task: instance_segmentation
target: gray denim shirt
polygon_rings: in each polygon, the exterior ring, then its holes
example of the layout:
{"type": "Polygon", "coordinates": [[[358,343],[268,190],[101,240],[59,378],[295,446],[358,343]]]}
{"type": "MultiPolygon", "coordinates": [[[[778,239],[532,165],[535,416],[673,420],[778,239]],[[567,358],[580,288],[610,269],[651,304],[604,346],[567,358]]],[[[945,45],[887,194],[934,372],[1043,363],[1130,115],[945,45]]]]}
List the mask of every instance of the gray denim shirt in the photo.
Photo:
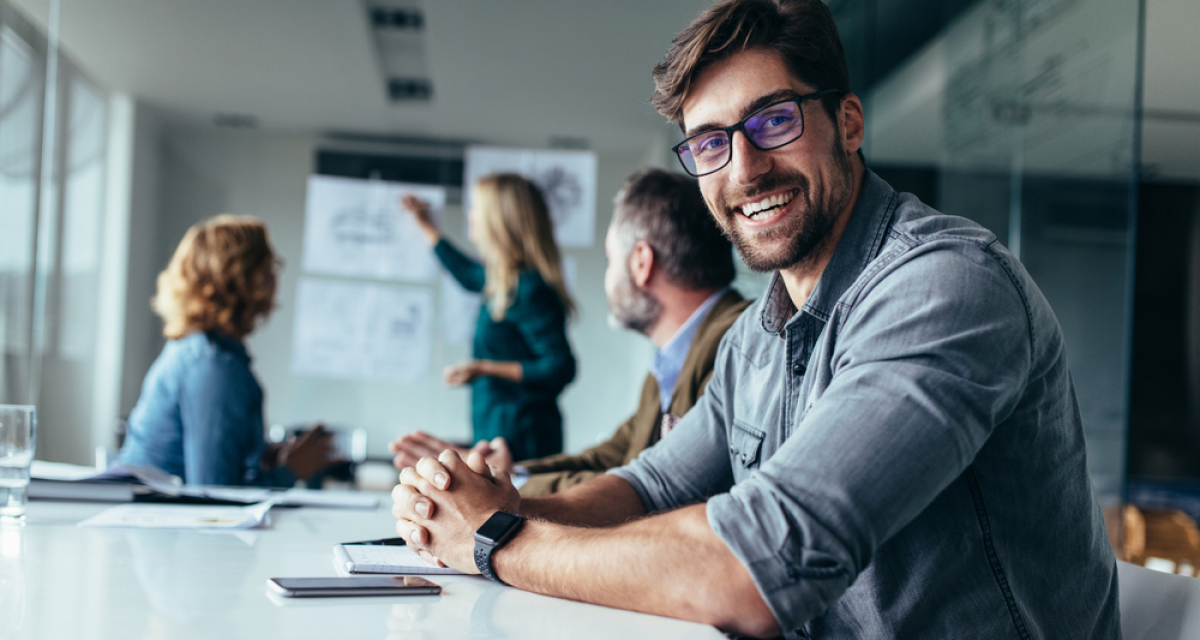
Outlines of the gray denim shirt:
{"type": "Polygon", "coordinates": [[[777,273],[767,292],[727,331],[707,391],[670,436],[615,473],[631,483],[649,512],[705,501],[709,524],[745,566],[788,638],[1120,638],[1116,565],[1087,473],[1084,436],[1059,325],[1046,300],[1020,263],[987,230],[965,219],[940,214],[868,172],[849,223],[812,295],[797,312],[777,273]]]}

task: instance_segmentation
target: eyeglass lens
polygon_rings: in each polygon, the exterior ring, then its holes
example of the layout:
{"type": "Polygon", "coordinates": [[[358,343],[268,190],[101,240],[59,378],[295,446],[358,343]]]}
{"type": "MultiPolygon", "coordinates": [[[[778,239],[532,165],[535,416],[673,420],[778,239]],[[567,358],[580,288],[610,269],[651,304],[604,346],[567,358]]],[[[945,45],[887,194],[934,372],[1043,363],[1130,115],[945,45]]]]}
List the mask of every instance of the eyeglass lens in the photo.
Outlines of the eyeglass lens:
{"type": "MultiPolygon", "coordinates": [[[[800,137],[803,131],[803,118],[798,101],[785,101],[765,108],[753,114],[741,123],[743,130],[753,145],[762,150],[770,150],[784,145],[800,137]]],[[[730,160],[731,150],[730,132],[723,130],[715,130],[695,135],[678,148],[678,154],[686,169],[695,175],[703,175],[720,169],[730,160]]]]}

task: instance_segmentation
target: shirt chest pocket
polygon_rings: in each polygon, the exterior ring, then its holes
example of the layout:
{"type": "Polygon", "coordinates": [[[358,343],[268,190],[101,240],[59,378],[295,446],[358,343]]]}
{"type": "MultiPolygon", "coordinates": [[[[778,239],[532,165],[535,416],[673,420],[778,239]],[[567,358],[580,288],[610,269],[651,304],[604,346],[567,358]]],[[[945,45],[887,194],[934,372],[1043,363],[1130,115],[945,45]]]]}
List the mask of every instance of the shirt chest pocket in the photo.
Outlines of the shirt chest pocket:
{"type": "Polygon", "coordinates": [[[751,470],[758,467],[764,437],[765,433],[748,425],[743,422],[735,420],[730,436],[730,452],[735,481],[739,481],[748,475],[751,470]]]}

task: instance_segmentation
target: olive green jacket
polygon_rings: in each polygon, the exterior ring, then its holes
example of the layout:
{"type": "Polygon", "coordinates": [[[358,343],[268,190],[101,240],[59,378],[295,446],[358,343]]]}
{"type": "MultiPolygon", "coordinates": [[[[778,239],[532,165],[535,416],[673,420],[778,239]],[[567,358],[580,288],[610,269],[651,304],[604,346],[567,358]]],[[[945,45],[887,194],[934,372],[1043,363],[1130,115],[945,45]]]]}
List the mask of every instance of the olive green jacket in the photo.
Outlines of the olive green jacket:
{"type": "MultiPolygon", "coordinates": [[[[659,387],[653,375],[647,375],[636,412],[620,426],[609,440],[575,455],[560,454],[516,463],[527,469],[532,475],[519,491],[524,497],[545,495],[561,491],[601,474],[609,469],[625,465],[660,439],[662,413],[659,387]]],[[[668,411],[681,417],[691,409],[703,392],[712,374],[715,357],[721,338],[750,302],[730,288],[716,303],[702,322],[693,340],[672,393],[668,411]]]]}

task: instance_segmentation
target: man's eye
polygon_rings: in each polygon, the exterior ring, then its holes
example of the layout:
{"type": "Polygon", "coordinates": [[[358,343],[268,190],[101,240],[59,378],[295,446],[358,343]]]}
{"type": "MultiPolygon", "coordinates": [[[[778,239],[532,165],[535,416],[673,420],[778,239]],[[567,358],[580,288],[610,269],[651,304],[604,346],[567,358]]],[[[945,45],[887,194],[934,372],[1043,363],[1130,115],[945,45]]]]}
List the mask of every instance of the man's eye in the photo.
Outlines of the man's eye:
{"type": "Polygon", "coordinates": [[[763,126],[766,128],[774,128],[789,125],[795,118],[789,114],[780,114],[771,116],[765,119],[763,126]]]}
{"type": "Polygon", "coordinates": [[[711,136],[697,140],[691,145],[696,155],[706,155],[721,151],[727,143],[723,136],[711,136]]]}

